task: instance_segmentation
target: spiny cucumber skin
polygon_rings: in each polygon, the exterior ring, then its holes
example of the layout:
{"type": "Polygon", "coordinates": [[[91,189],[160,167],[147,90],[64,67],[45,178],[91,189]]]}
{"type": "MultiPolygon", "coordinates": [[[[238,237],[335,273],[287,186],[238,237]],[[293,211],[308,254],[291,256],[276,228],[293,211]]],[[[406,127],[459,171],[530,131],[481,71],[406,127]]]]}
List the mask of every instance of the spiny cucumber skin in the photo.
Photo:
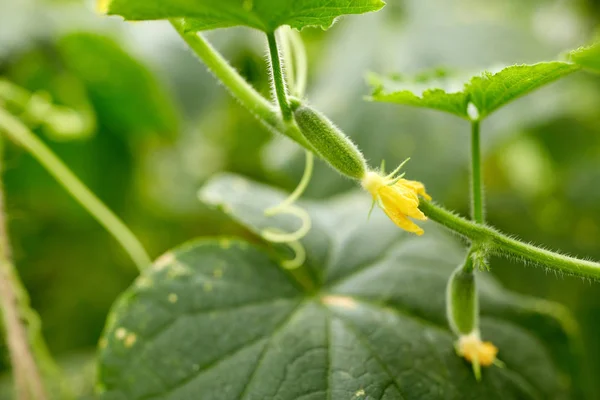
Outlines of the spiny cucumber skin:
{"type": "Polygon", "coordinates": [[[326,117],[317,111],[306,105],[302,105],[294,110],[294,118],[300,130],[309,143],[311,144],[320,157],[327,161],[331,166],[344,175],[356,179],[362,179],[367,171],[367,164],[361,152],[349,138],[326,117]]]}

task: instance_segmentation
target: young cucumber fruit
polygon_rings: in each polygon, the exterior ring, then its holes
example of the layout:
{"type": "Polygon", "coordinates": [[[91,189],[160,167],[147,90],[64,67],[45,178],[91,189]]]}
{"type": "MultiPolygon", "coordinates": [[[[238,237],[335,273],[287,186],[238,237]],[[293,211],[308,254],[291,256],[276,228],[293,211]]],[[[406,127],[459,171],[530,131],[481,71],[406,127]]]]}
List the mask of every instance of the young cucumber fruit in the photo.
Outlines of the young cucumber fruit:
{"type": "Polygon", "coordinates": [[[356,179],[362,179],[367,170],[367,165],[363,155],[351,140],[325,116],[309,106],[302,104],[298,104],[294,111],[294,118],[301,132],[321,158],[328,162],[331,166],[341,173],[349,177],[356,179]]]}
{"type": "Polygon", "coordinates": [[[457,336],[466,335],[478,329],[478,316],[479,312],[477,290],[475,276],[472,271],[466,272],[462,266],[453,272],[448,282],[447,289],[447,316],[451,328],[457,336]]]}

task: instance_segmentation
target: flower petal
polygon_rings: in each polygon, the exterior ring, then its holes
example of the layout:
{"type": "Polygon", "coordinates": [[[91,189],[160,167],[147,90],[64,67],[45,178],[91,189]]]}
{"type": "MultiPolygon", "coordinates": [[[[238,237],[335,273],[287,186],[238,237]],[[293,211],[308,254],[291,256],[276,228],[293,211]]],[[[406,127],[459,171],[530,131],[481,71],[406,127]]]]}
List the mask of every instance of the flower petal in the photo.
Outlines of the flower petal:
{"type": "Polygon", "coordinates": [[[433,198],[427,194],[424,186],[423,183],[416,181],[406,180],[402,180],[403,185],[407,186],[411,188],[419,195],[420,195],[427,200],[429,201],[433,198]]]}
{"type": "Polygon", "coordinates": [[[416,234],[420,236],[424,233],[424,230],[416,224],[403,214],[398,212],[394,212],[394,210],[388,210],[387,208],[383,210],[388,216],[396,225],[405,230],[416,234]]]}

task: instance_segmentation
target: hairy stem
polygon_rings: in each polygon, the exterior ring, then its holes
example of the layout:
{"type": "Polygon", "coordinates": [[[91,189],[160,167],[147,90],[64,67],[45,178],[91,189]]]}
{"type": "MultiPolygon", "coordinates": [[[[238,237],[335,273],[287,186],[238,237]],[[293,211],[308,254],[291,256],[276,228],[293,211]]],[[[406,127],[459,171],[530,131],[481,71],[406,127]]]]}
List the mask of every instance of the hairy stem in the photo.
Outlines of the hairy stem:
{"type": "Polygon", "coordinates": [[[420,208],[428,217],[456,233],[467,238],[480,249],[487,249],[490,253],[535,264],[570,275],[600,280],[600,263],[576,258],[560,254],[531,245],[512,238],[490,227],[467,220],[433,203],[426,201],[421,201],[420,208]]]}
{"type": "Polygon", "coordinates": [[[35,135],[22,122],[0,107],[0,130],[4,131],[7,136],[30,153],[64,188],[86,210],[116,239],[132,259],[140,271],[151,265],[151,259],[139,241],[124,223],[88,189],[54,153],[35,135]]]}
{"type": "Polygon", "coordinates": [[[480,130],[480,123],[478,119],[471,122],[471,181],[472,219],[479,224],[484,223],[483,201],[484,195],[483,190],[481,170],[480,130]]]}
{"type": "Polygon", "coordinates": [[[47,397],[42,378],[34,357],[31,345],[30,336],[26,325],[28,318],[22,314],[21,310],[29,310],[28,299],[12,262],[11,252],[6,223],[4,201],[4,190],[0,181],[0,301],[9,352],[13,374],[15,393],[15,398],[22,400],[45,400],[47,397]]]}
{"type": "Polygon", "coordinates": [[[230,92],[233,96],[261,122],[269,128],[289,137],[311,152],[312,148],[293,121],[284,121],[271,103],[257,92],[200,34],[195,32],[186,32],[183,21],[174,18],[171,23],[180,36],[214,75],[230,92]]]}
{"type": "Polygon", "coordinates": [[[232,94],[240,103],[254,114],[260,119],[271,125],[277,124],[277,114],[270,102],[263,97],[221,56],[199,33],[186,31],[183,21],[179,19],[174,19],[170,22],[175,29],[186,43],[204,63],[207,67],[221,82],[232,94]]]}
{"type": "Polygon", "coordinates": [[[276,36],[274,32],[266,33],[268,44],[271,69],[272,76],[272,80],[277,101],[279,105],[284,122],[292,119],[292,112],[288,100],[287,89],[285,83],[284,72],[281,63],[281,55],[278,46],[276,36]]]}

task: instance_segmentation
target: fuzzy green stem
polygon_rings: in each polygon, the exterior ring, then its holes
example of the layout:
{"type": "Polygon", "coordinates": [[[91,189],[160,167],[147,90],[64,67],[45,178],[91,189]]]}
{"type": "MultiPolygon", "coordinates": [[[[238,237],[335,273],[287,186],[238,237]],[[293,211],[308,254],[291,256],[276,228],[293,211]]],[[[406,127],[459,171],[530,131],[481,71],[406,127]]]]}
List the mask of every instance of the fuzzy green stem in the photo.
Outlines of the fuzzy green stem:
{"type": "Polygon", "coordinates": [[[276,35],[273,31],[266,34],[267,38],[269,51],[271,70],[272,76],[272,80],[277,101],[279,105],[281,112],[284,121],[290,121],[292,118],[292,111],[291,111],[287,96],[287,89],[285,83],[284,72],[281,63],[281,55],[278,47],[276,35]]]}
{"type": "Polygon", "coordinates": [[[185,26],[183,21],[179,19],[174,19],[170,21],[172,25],[186,43],[203,62],[206,66],[243,106],[250,111],[260,119],[271,125],[277,125],[277,114],[271,103],[262,96],[224,59],[222,55],[215,50],[199,33],[186,31],[185,26]]]}
{"type": "Polygon", "coordinates": [[[433,203],[422,200],[419,207],[425,215],[454,232],[467,238],[480,249],[486,249],[489,253],[538,265],[570,275],[600,280],[600,263],[576,258],[549,251],[532,245],[521,242],[497,231],[490,227],[467,220],[433,203]]]}
{"type": "Polygon", "coordinates": [[[481,170],[480,130],[480,123],[478,119],[471,122],[471,181],[472,217],[474,221],[481,224],[484,223],[483,201],[484,195],[483,190],[481,170]]]}
{"type": "Polygon", "coordinates": [[[54,153],[34,134],[23,124],[23,123],[0,107],[0,128],[8,137],[26,150],[62,185],[64,189],[104,227],[121,245],[130,256],[140,271],[151,265],[151,260],[144,248],[136,237],[122,221],[88,189],[54,153]]]}
{"type": "Polygon", "coordinates": [[[271,129],[287,136],[308,150],[313,151],[312,147],[303,136],[293,121],[283,121],[280,115],[268,100],[263,97],[222,57],[199,33],[186,31],[183,21],[179,19],[173,19],[169,21],[181,37],[219,81],[228,89],[233,96],[261,122],[271,129]]]}

